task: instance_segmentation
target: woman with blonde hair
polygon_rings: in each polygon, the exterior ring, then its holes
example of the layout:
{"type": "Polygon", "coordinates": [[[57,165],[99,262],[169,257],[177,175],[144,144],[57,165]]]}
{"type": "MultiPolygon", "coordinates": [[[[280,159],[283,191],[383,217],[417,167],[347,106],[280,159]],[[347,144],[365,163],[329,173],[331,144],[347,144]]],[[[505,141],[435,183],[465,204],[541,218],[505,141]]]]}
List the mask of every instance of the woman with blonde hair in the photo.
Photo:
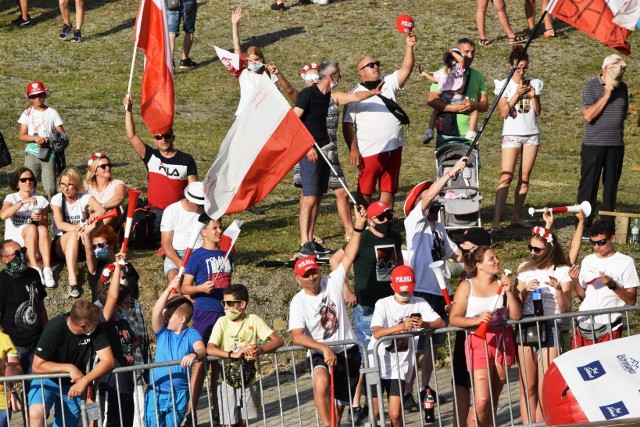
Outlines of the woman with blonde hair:
{"type": "Polygon", "coordinates": [[[95,227],[95,217],[102,215],[105,211],[98,201],[88,193],[79,191],[84,188],[80,172],[74,167],[69,167],[62,172],[59,178],[59,187],[61,192],[52,197],[51,206],[54,218],[54,223],[52,227],[52,232],[54,236],[53,249],[57,257],[65,260],[68,272],[68,292],[71,297],[76,298],[80,295],[76,266],[79,256],[84,256],[85,251],[83,245],[89,243],[89,234],[95,227]]]}
{"type": "MultiPolygon", "coordinates": [[[[112,172],[113,166],[108,156],[105,152],[97,152],[91,154],[88,164],[87,173],[85,177],[85,183],[84,187],[85,191],[92,195],[102,206],[107,211],[113,208],[117,208],[120,214],[122,211],[122,204],[126,196],[126,187],[122,180],[113,179],[112,172]]],[[[114,224],[117,218],[109,218],[104,220],[105,225],[109,225],[114,224]]]]}

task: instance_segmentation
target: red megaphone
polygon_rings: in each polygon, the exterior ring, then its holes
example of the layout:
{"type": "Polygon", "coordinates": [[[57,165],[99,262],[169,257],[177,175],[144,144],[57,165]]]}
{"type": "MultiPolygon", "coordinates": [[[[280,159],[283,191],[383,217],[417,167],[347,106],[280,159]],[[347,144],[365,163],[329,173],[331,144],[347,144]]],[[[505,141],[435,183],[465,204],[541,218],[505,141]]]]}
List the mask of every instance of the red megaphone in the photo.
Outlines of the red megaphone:
{"type": "Polygon", "coordinates": [[[132,226],[132,222],[138,199],[142,193],[140,190],[134,189],[128,189],[128,199],[129,197],[128,205],[126,222],[123,241],[121,251],[122,253],[126,253],[130,231],[132,226]]]}
{"type": "Polygon", "coordinates": [[[118,211],[116,208],[112,208],[104,214],[99,216],[95,218],[95,221],[98,221],[109,218],[114,218],[118,216],[118,211]]]}

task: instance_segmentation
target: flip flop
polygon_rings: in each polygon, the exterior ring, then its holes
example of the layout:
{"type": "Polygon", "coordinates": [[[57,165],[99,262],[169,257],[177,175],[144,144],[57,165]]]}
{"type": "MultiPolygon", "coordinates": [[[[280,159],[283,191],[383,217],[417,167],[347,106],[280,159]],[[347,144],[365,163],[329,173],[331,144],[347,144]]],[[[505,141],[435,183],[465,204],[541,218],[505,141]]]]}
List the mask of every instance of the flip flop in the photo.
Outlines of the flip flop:
{"type": "Polygon", "coordinates": [[[516,36],[508,38],[509,42],[509,44],[518,44],[523,43],[527,41],[527,37],[526,36],[516,35],[516,36]]]}
{"type": "Polygon", "coordinates": [[[488,47],[493,45],[493,42],[487,39],[479,39],[479,44],[482,46],[488,47]]]}

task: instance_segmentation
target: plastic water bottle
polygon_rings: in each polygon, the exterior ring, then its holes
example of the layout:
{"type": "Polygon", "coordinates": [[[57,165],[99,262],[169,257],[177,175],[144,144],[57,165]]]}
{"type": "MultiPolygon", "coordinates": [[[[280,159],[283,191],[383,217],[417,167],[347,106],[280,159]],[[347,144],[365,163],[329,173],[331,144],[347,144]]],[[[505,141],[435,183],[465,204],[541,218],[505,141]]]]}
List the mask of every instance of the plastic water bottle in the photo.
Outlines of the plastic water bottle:
{"type": "Polygon", "coordinates": [[[431,423],[435,422],[435,400],[433,396],[430,388],[427,388],[423,404],[424,409],[425,413],[425,423],[431,423]]]}
{"type": "Polygon", "coordinates": [[[638,218],[635,218],[634,221],[631,231],[630,243],[637,244],[640,242],[640,229],[639,222],[638,218]]]}
{"type": "Polygon", "coordinates": [[[537,316],[543,316],[544,314],[542,296],[542,291],[539,289],[535,289],[532,294],[532,298],[534,309],[534,315],[537,316]]]}

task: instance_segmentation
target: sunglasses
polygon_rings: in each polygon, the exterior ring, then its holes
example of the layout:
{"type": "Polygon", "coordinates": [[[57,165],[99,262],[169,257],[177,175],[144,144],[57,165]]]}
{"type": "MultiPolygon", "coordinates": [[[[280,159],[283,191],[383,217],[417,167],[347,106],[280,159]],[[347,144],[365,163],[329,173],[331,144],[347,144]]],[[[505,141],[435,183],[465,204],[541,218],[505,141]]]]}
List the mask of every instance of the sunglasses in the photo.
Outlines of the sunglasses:
{"type": "Polygon", "coordinates": [[[171,132],[169,133],[154,135],[154,139],[156,140],[160,140],[164,139],[167,140],[174,136],[172,132],[171,132]]]}
{"type": "Polygon", "coordinates": [[[223,306],[230,307],[236,306],[237,305],[243,301],[239,300],[222,300],[221,302],[223,306]]]}
{"type": "Polygon", "coordinates": [[[371,68],[372,69],[376,67],[380,68],[381,63],[379,62],[381,61],[374,61],[376,62],[371,62],[366,64],[362,67],[359,69],[362,70],[367,67],[371,68]]]}
{"type": "Polygon", "coordinates": [[[99,248],[101,249],[107,247],[107,243],[105,242],[100,242],[96,244],[93,244],[92,246],[94,250],[99,248]]]}
{"type": "Polygon", "coordinates": [[[72,189],[76,188],[76,185],[71,183],[66,183],[68,184],[62,183],[60,183],[60,187],[63,188],[67,188],[72,189]]]}
{"type": "Polygon", "coordinates": [[[19,181],[22,183],[30,182],[33,183],[35,182],[35,178],[33,177],[27,177],[25,178],[19,178],[19,181]]]}
{"type": "Polygon", "coordinates": [[[379,221],[392,220],[393,218],[393,213],[389,211],[387,212],[385,212],[380,215],[376,217],[379,221]]]}
{"type": "Polygon", "coordinates": [[[112,164],[110,163],[105,163],[107,164],[102,164],[98,165],[98,167],[104,170],[108,169],[107,168],[111,169],[112,168],[112,164]]]}
{"type": "Polygon", "coordinates": [[[544,248],[533,246],[529,244],[528,247],[528,248],[530,252],[532,251],[536,254],[540,254],[544,249],[544,248]]]}
{"type": "Polygon", "coordinates": [[[607,238],[597,241],[592,241],[594,240],[589,239],[590,244],[593,246],[604,246],[610,238],[611,237],[607,237],[607,238]]]}
{"type": "Polygon", "coordinates": [[[3,255],[5,257],[17,256],[19,253],[26,254],[27,249],[25,248],[27,247],[23,247],[20,249],[15,251],[13,254],[3,255]]]}

